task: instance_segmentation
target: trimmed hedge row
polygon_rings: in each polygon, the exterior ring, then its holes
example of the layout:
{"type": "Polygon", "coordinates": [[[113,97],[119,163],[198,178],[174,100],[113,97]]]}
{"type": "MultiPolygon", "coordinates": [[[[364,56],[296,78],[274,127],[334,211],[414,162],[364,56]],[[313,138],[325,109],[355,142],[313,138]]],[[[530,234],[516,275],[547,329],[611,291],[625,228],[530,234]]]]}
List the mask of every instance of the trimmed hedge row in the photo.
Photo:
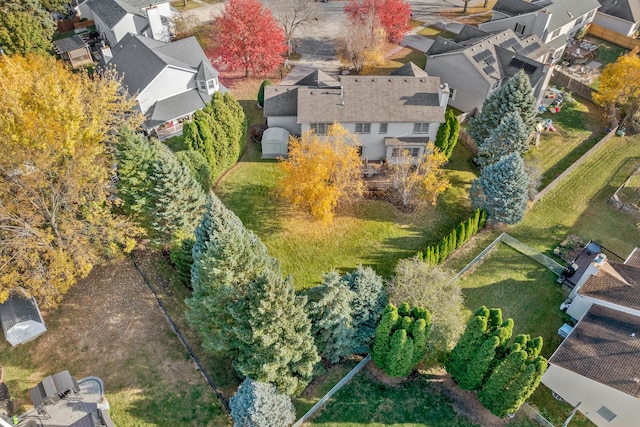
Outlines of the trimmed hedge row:
{"type": "Polygon", "coordinates": [[[424,262],[432,265],[436,265],[444,262],[449,255],[459,248],[485,226],[486,222],[486,212],[479,207],[470,218],[462,222],[447,235],[442,238],[439,244],[428,246],[424,252],[420,252],[419,255],[424,262]]]}

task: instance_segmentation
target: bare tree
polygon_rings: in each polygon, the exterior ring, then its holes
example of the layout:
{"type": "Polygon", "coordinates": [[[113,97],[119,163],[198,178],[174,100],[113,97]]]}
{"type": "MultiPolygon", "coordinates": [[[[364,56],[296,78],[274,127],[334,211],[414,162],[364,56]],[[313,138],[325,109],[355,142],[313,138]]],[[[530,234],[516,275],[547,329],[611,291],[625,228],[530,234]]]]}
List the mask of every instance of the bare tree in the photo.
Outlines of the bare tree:
{"type": "Polygon", "coordinates": [[[316,3],[309,0],[263,0],[263,2],[272,12],[273,16],[282,27],[285,33],[285,38],[288,48],[288,53],[291,53],[291,40],[296,29],[310,22],[320,18],[320,11],[316,3]]]}
{"type": "Polygon", "coordinates": [[[339,54],[342,58],[352,64],[356,73],[360,73],[366,65],[375,64],[382,60],[382,49],[386,39],[386,35],[374,12],[373,12],[359,19],[349,20],[344,27],[339,54]]]}

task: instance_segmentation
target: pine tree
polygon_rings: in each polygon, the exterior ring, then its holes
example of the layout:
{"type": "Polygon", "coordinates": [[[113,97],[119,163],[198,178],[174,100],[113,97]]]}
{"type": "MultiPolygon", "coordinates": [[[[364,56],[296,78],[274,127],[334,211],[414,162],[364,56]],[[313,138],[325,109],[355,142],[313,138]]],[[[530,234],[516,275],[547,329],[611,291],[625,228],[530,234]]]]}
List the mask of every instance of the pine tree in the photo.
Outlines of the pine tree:
{"type": "Polygon", "coordinates": [[[450,158],[456,145],[457,145],[460,129],[460,123],[458,119],[453,112],[454,111],[449,110],[450,116],[449,120],[450,124],[450,132],[448,145],[446,153],[447,158],[450,158]]]}
{"type": "Polygon", "coordinates": [[[404,377],[408,376],[413,368],[412,364],[413,358],[414,344],[412,339],[408,335],[406,329],[398,329],[393,334],[389,343],[389,350],[385,359],[384,370],[389,376],[396,377],[404,377]]]}
{"type": "Polygon", "coordinates": [[[291,395],[298,395],[311,380],[315,364],[320,360],[311,333],[311,323],[304,310],[306,297],[296,297],[291,278],[284,279],[275,259],[268,268],[247,286],[244,298],[230,306],[234,326],[232,329],[236,346],[233,363],[234,368],[240,374],[262,382],[273,383],[281,392],[291,395]]]}
{"type": "Polygon", "coordinates": [[[353,272],[344,275],[343,280],[347,285],[355,294],[352,304],[352,313],[353,323],[356,333],[352,352],[361,354],[369,351],[371,341],[375,334],[375,329],[387,304],[387,296],[384,287],[383,279],[379,276],[369,267],[358,266],[353,272]]]}
{"type": "Polygon", "coordinates": [[[351,354],[354,344],[355,331],[353,324],[351,303],[356,295],[341,280],[340,275],[336,272],[331,272],[323,276],[323,284],[313,289],[320,297],[315,301],[310,300],[307,304],[307,312],[310,318],[312,326],[312,333],[320,356],[334,363],[351,354]]]}
{"type": "Polygon", "coordinates": [[[496,350],[500,343],[499,338],[494,335],[487,338],[482,344],[467,367],[465,375],[461,377],[458,383],[461,388],[465,390],[475,390],[480,386],[492,366],[496,354],[496,350]]]}
{"type": "Polygon", "coordinates": [[[388,349],[392,333],[396,327],[400,319],[397,308],[390,303],[385,310],[382,318],[376,330],[375,338],[371,353],[372,359],[377,366],[382,367],[385,365],[385,359],[388,349]]]}
{"type": "Polygon", "coordinates": [[[445,119],[444,123],[441,123],[439,127],[436,135],[435,146],[440,149],[442,153],[447,153],[450,140],[451,132],[451,123],[448,119],[451,112],[451,110],[447,110],[445,114],[445,119]]]}
{"type": "Polygon", "coordinates": [[[169,243],[177,232],[193,232],[201,219],[205,202],[205,196],[201,187],[190,174],[187,168],[179,163],[174,153],[164,144],[158,141],[152,141],[156,151],[156,155],[152,163],[153,171],[150,177],[153,185],[149,192],[151,204],[147,207],[149,211],[148,215],[151,219],[151,226],[158,241],[165,243],[169,243]]]}
{"type": "Polygon", "coordinates": [[[502,157],[512,153],[515,153],[521,156],[528,148],[527,141],[529,137],[529,131],[525,126],[520,116],[515,111],[509,111],[502,117],[498,126],[490,131],[489,136],[483,141],[478,143],[478,153],[476,161],[479,166],[483,168],[494,163],[502,157]]]}
{"type": "Polygon", "coordinates": [[[246,230],[238,217],[225,207],[214,194],[210,193],[202,220],[195,233],[195,243],[192,250],[193,264],[191,272],[192,296],[186,300],[188,308],[187,317],[191,325],[195,327],[203,338],[203,347],[212,352],[231,352],[235,347],[234,327],[229,310],[232,302],[238,300],[246,291],[246,286],[270,266],[273,260],[267,253],[267,249],[253,233],[246,230]]]}
{"type": "Polygon", "coordinates": [[[528,203],[528,177],[525,171],[524,162],[520,156],[514,153],[502,158],[492,165],[485,167],[482,171],[480,177],[473,181],[470,193],[471,200],[475,207],[484,209],[487,213],[487,218],[499,223],[514,224],[522,220],[528,203]]]}
{"type": "Polygon", "coordinates": [[[263,108],[264,102],[264,96],[265,88],[266,86],[270,86],[272,84],[270,80],[267,79],[262,82],[259,89],[257,97],[257,104],[259,108],[263,108]]]}
{"type": "Polygon", "coordinates": [[[468,128],[469,135],[480,145],[489,137],[491,130],[498,127],[503,116],[508,112],[518,112],[527,131],[531,131],[535,123],[535,100],[529,80],[524,71],[519,71],[504,85],[497,90],[484,101],[482,110],[478,116],[470,121],[468,128]]]}
{"type": "Polygon", "coordinates": [[[122,206],[124,212],[135,219],[139,223],[144,226],[149,224],[148,208],[151,203],[149,193],[153,185],[151,175],[153,171],[152,162],[156,155],[156,146],[149,143],[147,139],[139,135],[129,128],[123,128],[120,132],[119,140],[116,146],[118,165],[118,180],[116,184],[119,198],[123,201],[122,206]]]}
{"type": "Polygon", "coordinates": [[[181,164],[187,167],[192,177],[201,185],[204,192],[208,192],[213,184],[212,179],[212,172],[206,160],[199,151],[192,150],[187,150],[183,151],[176,152],[176,157],[181,164]]]}
{"type": "Polygon", "coordinates": [[[181,231],[175,234],[170,249],[170,259],[176,270],[181,281],[191,287],[191,271],[193,264],[192,249],[195,242],[195,238],[194,234],[181,231]]]}
{"type": "Polygon", "coordinates": [[[295,419],[295,409],[288,395],[280,393],[274,385],[251,380],[250,378],[245,378],[234,396],[230,398],[229,403],[232,418],[234,422],[234,427],[280,427],[290,425],[295,419]]]}

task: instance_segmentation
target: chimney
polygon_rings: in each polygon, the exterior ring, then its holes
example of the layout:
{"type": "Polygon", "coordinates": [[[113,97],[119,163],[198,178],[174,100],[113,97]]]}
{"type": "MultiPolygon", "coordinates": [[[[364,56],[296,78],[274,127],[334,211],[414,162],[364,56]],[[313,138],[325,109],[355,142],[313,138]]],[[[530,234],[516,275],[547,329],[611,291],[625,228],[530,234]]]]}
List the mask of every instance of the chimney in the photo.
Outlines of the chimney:
{"type": "Polygon", "coordinates": [[[164,27],[162,23],[160,12],[157,6],[151,6],[146,9],[147,16],[152,33],[152,38],[160,41],[164,41],[166,35],[164,27]]]}
{"type": "Polygon", "coordinates": [[[344,102],[343,85],[340,85],[340,105],[344,106],[345,104],[344,102]]]}
{"type": "Polygon", "coordinates": [[[113,55],[109,46],[103,46],[99,49],[101,50],[101,54],[103,58],[105,64],[109,63],[110,61],[113,57],[113,55]]]}
{"type": "Polygon", "coordinates": [[[448,102],[449,98],[450,90],[447,82],[440,85],[440,87],[441,91],[439,95],[439,102],[440,106],[446,106],[448,102]]]}
{"type": "Polygon", "coordinates": [[[587,268],[579,280],[574,288],[570,293],[569,298],[572,299],[576,296],[578,291],[591,276],[597,276],[599,272],[606,263],[607,259],[606,255],[602,253],[599,253],[587,268]]]}

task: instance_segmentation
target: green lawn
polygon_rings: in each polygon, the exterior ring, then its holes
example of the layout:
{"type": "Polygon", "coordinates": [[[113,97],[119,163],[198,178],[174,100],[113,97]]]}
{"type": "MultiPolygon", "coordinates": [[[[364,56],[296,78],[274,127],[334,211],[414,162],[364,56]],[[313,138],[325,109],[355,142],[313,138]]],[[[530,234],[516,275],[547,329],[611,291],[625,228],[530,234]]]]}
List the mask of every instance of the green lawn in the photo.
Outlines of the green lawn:
{"type": "Polygon", "coordinates": [[[447,174],[453,186],[442,196],[437,206],[424,208],[412,214],[402,213],[387,202],[376,200],[363,200],[339,210],[333,225],[325,226],[302,213],[292,210],[279,199],[276,191],[281,172],[277,161],[258,161],[260,146],[251,142],[243,159],[221,181],[215,190],[227,206],[239,216],[248,228],[254,231],[268,247],[270,254],[280,259],[285,273],[293,275],[296,288],[303,289],[318,284],[323,273],[335,269],[343,272],[355,268],[359,264],[370,265],[381,275],[388,276],[393,270],[398,259],[405,258],[413,255],[427,244],[434,243],[470,214],[471,210],[467,198],[467,189],[475,176],[470,161],[471,154],[460,144],[447,167],[447,174]]]}
{"type": "Polygon", "coordinates": [[[435,26],[429,26],[425,27],[418,32],[418,34],[434,39],[438,36],[448,39],[454,39],[457,35],[456,33],[439,28],[435,26]]]}
{"type": "Polygon", "coordinates": [[[604,130],[606,126],[602,113],[595,105],[578,97],[575,102],[564,103],[559,113],[554,114],[547,112],[538,116],[539,120],[551,119],[556,130],[555,132],[547,131],[543,132],[538,146],[531,146],[526,156],[540,166],[543,172],[542,188],[547,185],[601,139],[605,134],[604,130]]]}
{"type": "Polygon", "coordinates": [[[616,61],[621,55],[625,54],[628,50],[624,48],[595,37],[590,36],[586,38],[591,42],[595,43],[599,46],[596,52],[594,60],[601,63],[603,67],[607,65],[616,61]]]}

